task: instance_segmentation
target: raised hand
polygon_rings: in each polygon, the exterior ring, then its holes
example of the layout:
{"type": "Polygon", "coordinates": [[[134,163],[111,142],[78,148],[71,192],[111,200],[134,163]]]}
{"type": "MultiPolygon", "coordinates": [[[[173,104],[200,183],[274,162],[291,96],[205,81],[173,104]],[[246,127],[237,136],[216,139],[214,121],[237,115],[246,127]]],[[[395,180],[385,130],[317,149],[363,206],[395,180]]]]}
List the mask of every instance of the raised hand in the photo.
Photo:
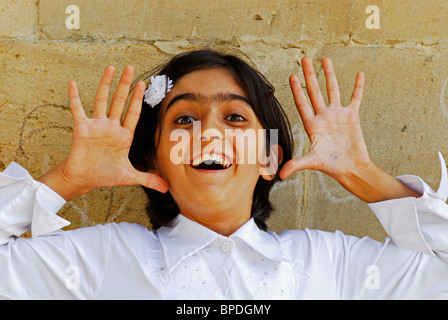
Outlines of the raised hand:
{"type": "Polygon", "coordinates": [[[303,157],[293,159],[286,163],[279,175],[284,179],[294,172],[306,169],[318,170],[338,180],[342,178],[348,173],[368,168],[372,163],[369,157],[361,129],[359,111],[362,98],[364,83],[364,74],[359,72],[356,78],[355,85],[349,106],[345,107],[341,105],[338,85],[331,60],[326,58],[322,61],[326,79],[327,91],[329,102],[328,107],[325,103],[318,85],[311,59],[303,58],[302,65],[308,94],[311,101],[312,109],[309,105],[297,76],[293,75],[289,78],[294,99],[306,131],[312,143],[310,152],[303,157]]]}
{"type": "Polygon", "coordinates": [[[290,78],[290,83],[295,102],[307,133],[312,143],[310,151],[307,155],[288,161],[281,170],[280,177],[284,179],[294,172],[307,169],[318,170],[336,179],[342,186],[362,200],[370,203],[405,197],[419,197],[420,195],[404,185],[377,166],[370,160],[362,132],[360,122],[359,111],[362,98],[364,83],[364,74],[359,72],[356,78],[355,85],[349,106],[345,107],[341,105],[338,85],[332,64],[330,59],[326,58],[322,61],[325,74],[329,106],[326,106],[318,85],[311,59],[303,58],[302,63],[308,93],[312,105],[312,109],[308,103],[297,76],[293,75],[290,78]]]}
{"type": "Polygon", "coordinates": [[[68,158],[55,168],[58,176],[56,180],[51,172],[39,180],[46,183],[67,200],[97,188],[117,186],[142,185],[163,192],[168,191],[168,185],[161,177],[153,173],[140,172],[133,167],[128,158],[129,151],[133,140],[134,131],[140,115],[145,87],[145,83],[141,81],[137,84],[130,101],[129,108],[122,123],[121,120],[134,74],[134,68],[130,65],[125,68],[111,103],[109,114],[107,115],[108,100],[111,84],[115,71],[113,66],[107,67],[102,77],[95,97],[93,119],[87,118],[81,103],[78,92],[77,84],[72,80],[69,85],[70,104],[74,121],[73,143],[68,158]]]}

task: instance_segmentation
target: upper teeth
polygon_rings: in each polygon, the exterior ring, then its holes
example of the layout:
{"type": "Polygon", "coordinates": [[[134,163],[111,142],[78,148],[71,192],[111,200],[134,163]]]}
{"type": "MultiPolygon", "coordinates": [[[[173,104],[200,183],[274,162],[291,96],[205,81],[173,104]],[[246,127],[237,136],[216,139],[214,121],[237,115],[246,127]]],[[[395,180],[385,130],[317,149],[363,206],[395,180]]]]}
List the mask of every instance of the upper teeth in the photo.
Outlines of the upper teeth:
{"type": "Polygon", "coordinates": [[[202,155],[194,160],[192,164],[193,167],[197,167],[202,163],[206,161],[213,161],[216,163],[220,164],[225,168],[227,168],[231,166],[231,164],[227,162],[226,158],[221,155],[218,155],[214,153],[210,154],[206,154],[202,155]]]}

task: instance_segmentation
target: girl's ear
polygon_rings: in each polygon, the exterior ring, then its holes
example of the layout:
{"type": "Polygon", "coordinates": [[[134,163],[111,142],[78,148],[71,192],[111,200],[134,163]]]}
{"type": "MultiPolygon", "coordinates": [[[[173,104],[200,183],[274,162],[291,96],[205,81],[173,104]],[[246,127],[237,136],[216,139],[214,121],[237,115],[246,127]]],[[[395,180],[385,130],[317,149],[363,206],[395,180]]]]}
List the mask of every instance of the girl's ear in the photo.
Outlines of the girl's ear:
{"type": "Polygon", "coordinates": [[[269,155],[266,160],[266,164],[261,164],[260,171],[261,176],[267,181],[271,181],[275,176],[279,167],[279,164],[282,162],[283,158],[283,151],[280,145],[276,144],[271,146],[269,155]]]}

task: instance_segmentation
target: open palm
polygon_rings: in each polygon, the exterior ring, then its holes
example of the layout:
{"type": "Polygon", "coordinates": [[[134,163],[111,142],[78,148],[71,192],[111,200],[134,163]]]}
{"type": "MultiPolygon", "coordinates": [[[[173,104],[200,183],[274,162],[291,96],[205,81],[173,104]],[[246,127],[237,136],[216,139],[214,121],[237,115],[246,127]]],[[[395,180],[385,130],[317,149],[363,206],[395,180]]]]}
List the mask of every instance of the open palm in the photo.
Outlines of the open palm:
{"type": "Polygon", "coordinates": [[[145,87],[145,82],[139,82],[134,90],[129,107],[123,122],[121,120],[134,74],[134,69],[131,65],[126,67],[121,78],[110,107],[109,115],[107,115],[108,98],[111,84],[115,71],[114,66],[108,66],[103,75],[95,99],[93,119],[87,118],[80,100],[76,83],[71,81],[69,85],[70,104],[74,120],[74,130],[73,141],[69,156],[64,164],[63,170],[65,178],[87,190],[91,190],[102,187],[123,186],[139,184],[165,193],[168,188],[167,183],[156,174],[137,171],[129,161],[128,156],[136,126],[140,115],[145,87]]]}
{"type": "Polygon", "coordinates": [[[361,129],[359,113],[364,84],[364,74],[359,72],[356,78],[355,87],[349,106],[345,107],[341,105],[338,85],[332,64],[330,59],[326,58],[322,61],[326,78],[327,91],[329,100],[328,107],[325,103],[318,85],[311,59],[305,57],[302,62],[308,95],[312,105],[312,109],[308,103],[297,76],[293,75],[289,79],[296,106],[302,119],[304,126],[312,145],[308,154],[302,157],[293,159],[286,163],[279,175],[284,179],[294,172],[306,169],[318,170],[338,180],[342,179],[347,173],[365,169],[369,167],[372,163],[369,157],[361,129]]]}

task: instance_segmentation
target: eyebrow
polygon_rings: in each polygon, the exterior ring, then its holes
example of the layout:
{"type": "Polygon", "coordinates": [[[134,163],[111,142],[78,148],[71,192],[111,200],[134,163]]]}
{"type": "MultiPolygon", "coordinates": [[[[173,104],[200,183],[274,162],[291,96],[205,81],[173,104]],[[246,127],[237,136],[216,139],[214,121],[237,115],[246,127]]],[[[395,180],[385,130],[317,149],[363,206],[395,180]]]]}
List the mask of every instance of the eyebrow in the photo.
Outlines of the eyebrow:
{"type": "Polygon", "coordinates": [[[233,101],[241,101],[245,103],[251,107],[251,104],[249,100],[241,95],[229,93],[219,93],[209,97],[206,97],[202,95],[193,93],[185,93],[176,96],[171,100],[166,109],[165,112],[167,112],[169,108],[179,101],[183,100],[191,102],[212,102],[210,101],[221,103],[233,101]]]}

